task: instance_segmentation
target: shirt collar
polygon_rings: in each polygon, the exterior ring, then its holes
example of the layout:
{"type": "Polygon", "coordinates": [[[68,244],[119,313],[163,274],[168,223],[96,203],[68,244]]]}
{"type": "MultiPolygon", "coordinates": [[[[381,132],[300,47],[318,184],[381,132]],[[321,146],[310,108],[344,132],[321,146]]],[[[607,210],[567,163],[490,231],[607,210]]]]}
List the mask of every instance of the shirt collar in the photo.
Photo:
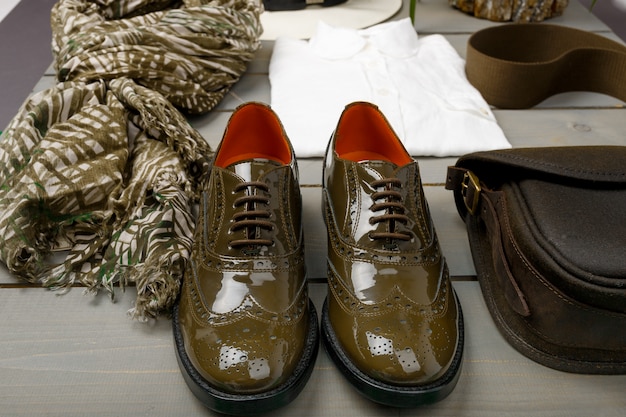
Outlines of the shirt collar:
{"type": "Polygon", "coordinates": [[[404,58],[414,55],[419,47],[417,34],[410,20],[406,18],[398,21],[386,22],[363,30],[331,26],[322,21],[318,22],[316,33],[309,41],[312,51],[321,58],[330,60],[347,59],[357,54],[367,46],[371,46],[383,54],[397,58],[404,58]]]}

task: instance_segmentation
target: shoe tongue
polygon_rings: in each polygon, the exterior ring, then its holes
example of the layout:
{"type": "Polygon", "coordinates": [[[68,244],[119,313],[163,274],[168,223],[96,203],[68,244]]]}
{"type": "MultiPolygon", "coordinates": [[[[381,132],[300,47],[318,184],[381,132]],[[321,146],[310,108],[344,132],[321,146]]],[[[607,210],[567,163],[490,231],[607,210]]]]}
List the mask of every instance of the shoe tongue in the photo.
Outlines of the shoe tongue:
{"type": "Polygon", "coordinates": [[[277,161],[266,159],[252,159],[238,162],[228,166],[224,169],[233,173],[239,177],[244,181],[256,181],[272,170],[283,165],[277,161]]]}
{"type": "Polygon", "coordinates": [[[361,167],[365,168],[368,172],[374,171],[379,174],[383,178],[391,178],[395,177],[399,167],[395,164],[391,162],[382,160],[368,160],[366,161],[362,161],[358,163],[361,167]]]}

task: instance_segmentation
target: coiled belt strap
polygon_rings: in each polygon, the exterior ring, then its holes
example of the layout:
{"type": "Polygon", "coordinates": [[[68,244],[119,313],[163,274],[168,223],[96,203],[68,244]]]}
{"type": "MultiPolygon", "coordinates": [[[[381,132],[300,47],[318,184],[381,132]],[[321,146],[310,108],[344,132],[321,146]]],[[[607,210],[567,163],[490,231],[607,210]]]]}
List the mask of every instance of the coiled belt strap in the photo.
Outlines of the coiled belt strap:
{"type": "Polygon", "coordinates": [[[561,26],[545,24],[510,24],[487,28],[474,33],[469,39],[467,48],[466,71],[468,79],[481,93],[488,103],[497,107],[515,109],[532,107],[552,95],[569,91],[590,91],[610,95],[626,102],[626,46],[596,34],[576,29],[561,26]]]}

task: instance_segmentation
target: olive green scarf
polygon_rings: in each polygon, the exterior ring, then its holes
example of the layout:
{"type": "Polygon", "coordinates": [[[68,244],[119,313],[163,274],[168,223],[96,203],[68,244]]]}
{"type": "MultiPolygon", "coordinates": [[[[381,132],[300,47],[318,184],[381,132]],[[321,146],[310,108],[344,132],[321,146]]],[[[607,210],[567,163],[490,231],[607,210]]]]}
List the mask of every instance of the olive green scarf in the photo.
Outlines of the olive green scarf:
{"type": "Polygon", "coordinates": [[[191,246],[194,223],[192,208],[208,171],[211,149],[180,113],[204,113],[216,106],[246,69],[246,65],[259,46],[261,10],[256,0],[190,0],[182,1],[119,0],[59,0],[51,13],[54,63],[59,85],[29,97],[0,137],[0,258],[17,277],[53,289],[64,289],[80,282],[93,293],[103,288],[114,294],[114,285],[137,285],[137,299],[129,314],[142,320],[169,311],[176,298],[191,246]]]}

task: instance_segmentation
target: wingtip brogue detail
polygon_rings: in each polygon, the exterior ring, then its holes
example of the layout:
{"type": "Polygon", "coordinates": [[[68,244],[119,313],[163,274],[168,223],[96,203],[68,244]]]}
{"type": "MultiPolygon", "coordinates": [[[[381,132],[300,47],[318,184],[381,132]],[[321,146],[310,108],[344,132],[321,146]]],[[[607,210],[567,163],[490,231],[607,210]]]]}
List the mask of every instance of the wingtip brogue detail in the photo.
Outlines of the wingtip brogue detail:
{"type": "Polygon", "coordinates": [[[243,395],[266,392],[283,383],[294,372],[305,346],[309,309],[307,292],[304,287],[290,308],[279,311],[272,311],[263,307],[249,294],[245,296],[241,303],[230,311],[221,313],[210,310],[205,304],[197,286],[190,285],[183,288],[190,302],[179,306],[179,324],[184,333],[183,338],[186,342],[185,355],[205,381],[226,393],[243,395]]]}
{"type": "Polygon", "coordinates": [[[194,244],[179,300],[174,310],[173,325],[177,356],[185,380],[196,397],[212,410],[230,415],[252,415],[271,411],[292,401],[302,390],[312,371],[318,348],[317,314],[308,296],[305,268],[301,213],[302,207],[295,156],[281,123],[270,107],[260,103],[247,103],[237,108],[231,117],[213,161],[213,166],[201,199],[194,244]]]}
{"type": "Polygon", "coordinates": [[[363,395],[377,402],[398,407],[410,407],[440,400],[450,393],[458,380],[462,357],[464,334],[461,308],[450,282],[448,269],[440,248],[424,195],[417,163],[408,154],[378,108],[370,103],[357,102],[346,106],[329,144],[324,165],[324,210],[328,236],[328,270],[329,292],[322,315],[322,334],[325,347],[341,371],[363,395]]]}

